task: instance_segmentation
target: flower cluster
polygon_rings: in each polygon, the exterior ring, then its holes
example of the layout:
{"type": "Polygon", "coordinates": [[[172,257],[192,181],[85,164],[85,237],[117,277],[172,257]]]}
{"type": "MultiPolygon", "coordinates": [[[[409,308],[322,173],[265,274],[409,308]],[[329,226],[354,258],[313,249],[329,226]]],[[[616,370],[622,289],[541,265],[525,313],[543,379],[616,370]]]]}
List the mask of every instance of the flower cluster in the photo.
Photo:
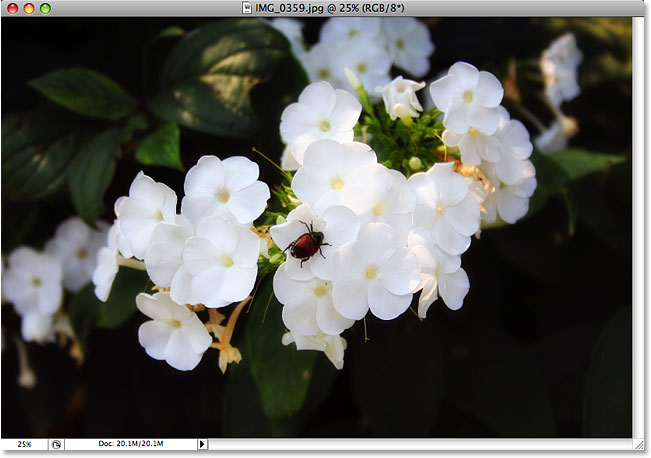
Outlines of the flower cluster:
{"type": "Polygon", "coordinates": [[[214,309],[206,326],[195,313],[205,308],[215,309],[246,300],[253,289],[257,274],[257,263],[261,250],[260,238],[252,229],[252,222],[263,213],[270,195],[267,185],[258,181],[259,171],[257,164],[242,156],[221,160],[215,156],[203,156],[187,173],[184,185],[185,194],[181,203],[181,212],[177,214],[177,196],[172,189],[140,172],[131,184],[129,195],[119,198],[115,205],[116,221],[109,232],[108,245],[98,252],[98,265],[93,278],[98,298],[105,301],[110,293],[111,286],[120,265],[144,269],[159,292],[153,295],[142,293],[136,297],[138,309],[153,320],[143,324],[139,331],[139,341],[149,355],[163,361],[180,370],[192,370],[199,362],[204,352],[212,346],[221,350],[220,367],[225,372],[227,363],[240,360],[239,352],[230,346],[228,328],[220,325],[224,317],[214,309]],[[210,331],[219,339],[214,345],[210,331]]]}
{"type": "MultiPolygon", "coordinates": [[[[291,150],[298,150],[296,139],[300,139],[301,157],[293,163],[298,169],[291,180],[291,190],[300,203],[284,220],[269,230],[274,241],[288,256],[274,275],[274,294],[283,305],[282,320],[289,331],[283,343],[295,342],[298,349],[319,349],[325,352],[336,367],[342,367],[344,345],[339,343],[340,334],[369,312],[382,320],[391,320],[405,312],[419,290],[418,315],[424,318],[430,305],[440,296],[450,309],[460,309],[470,286],[468,277],[461,265],[461,256],[471,244],[471,236],[479,232],[481,220],[494,224],[498,217],[511,224],[526,214],[529,200],[536,186],[535,170],[529,158],[533,149],[527,130],[520,121],[510,119],[508,112],[500,105],[504,91],[496,76],[460,61],[451,67],[448,74],[430,85],[429,91],[435,105],[443,117],[442,139],[445,151],[426,172],[418,172],[409,177],[379,162],[375,151],[367,144],[350,140],[362,107],[351,105],[347,119],[336,124],[336,131],[345,131],[347,135],[324,135],[315,127],[324,118],[333,127],[330,118],[307,115],[332,111],[345,96],[326,82],[312,83],[283,114],[280,129],[291,150]]],[[[423,110],[414,93],[425,85],[399,77],[377,91],[382,93],[386,112],[394,123],[398,118],[408,129],[423,110]]],[[[351,84],[358,92],[361,100],[365,100],[364,84],[350,74],[351,84]]],[[[414,156],[410,166],[420,170],[423,161],[414,156]]]]}
{"type": "Polygon", "coordinates": [[[325,21],[320,31],[319,41],[307,51],[301,32],[302,24],[297,20],[282,18],[271,21],[271,25],[283,32],[292,45],[292,49],[306,70],[312,82],[327,81],[337,88],[350,90],[345,75],[345,67],[358,74],[365,87],[373,89],[388,84],[391,79],[389,73],[392,65],[417,77],[423,77],[430,69],[429,58],[434,51],[435,47],[430,38],[428,29],[423,23],[414,18],[377,18],[351,17],[349,18],[331,18],[325,21]]]}
{"type": "Polygon", "coordinates": [[[568,139],[578,133],[578,124],[576,120],[565,115],[560,109],[562,102],[572,100],[580,94],[580,88],[578,82],[578,68],[583,59],[583,54],[579,49],[573,34],[569,32],[558,38],[546,49],[542,53],[539,64],[543,77],[545,89],[545,99],[555,118],[552,124],[541,132],[535,139],[536,146],[544,153],[551,153],[567,148],[568,139]]]}
{"type": "Polygon", "coordinates": [[[2,276],[3,286],[3,297],[14,304],[15,311],[22,317],[21,333],[24,340],[42,343],[54,341],[56,333],[71,339],[74,338],[67,316],[60,310],[65,290],[73,293],[77,292],[90,281],[96,266],[97,254],[106,237],[108,225],[102,221],[97,222],[98,230],[92,229],[76,216],[62,222],[56,230],[55,236],[45,244],[45,252],[41,253],[27,246],[18,247],[9,256],[2,276]]]}

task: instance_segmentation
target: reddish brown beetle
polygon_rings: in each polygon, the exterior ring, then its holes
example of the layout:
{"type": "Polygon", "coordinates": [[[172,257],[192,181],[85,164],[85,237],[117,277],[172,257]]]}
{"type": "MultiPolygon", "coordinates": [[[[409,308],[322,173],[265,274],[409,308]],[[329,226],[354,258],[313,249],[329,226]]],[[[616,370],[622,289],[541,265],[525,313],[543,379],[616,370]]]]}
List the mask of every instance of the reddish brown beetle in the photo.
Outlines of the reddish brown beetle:
{"type": "Polygon", "coordinates": [[[324,242],[324,234],[319,231],[314,231],[313,225],[312,221],[309,226],[306,222],[299,221],[306,226],[307,232],[301,235],[282,251],[284,252],[289,249],[291,254],[294,258],[301,259],[301,266],[314,255],[318,251],[325,260],[325,257],[320,249],[322,245],[332,246],[329,244],[324,242]]]}

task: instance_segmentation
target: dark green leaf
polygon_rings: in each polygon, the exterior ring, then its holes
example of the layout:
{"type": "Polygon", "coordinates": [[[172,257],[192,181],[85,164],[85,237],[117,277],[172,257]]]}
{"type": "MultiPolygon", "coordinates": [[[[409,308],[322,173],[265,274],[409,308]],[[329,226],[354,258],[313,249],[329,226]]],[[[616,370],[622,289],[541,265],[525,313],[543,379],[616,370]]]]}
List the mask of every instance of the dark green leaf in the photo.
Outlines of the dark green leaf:
{"type": "Polygon", "coordinates": [[[71,325],[81,348],[83,357],[87,356],[88,350],[88,339],[91,329],[96,323],[99,312],[99,306],[100,302],[94,294],[94,285],[90,283],[73,296],[68,306],[67,310],[71,325]]]}
{"type": "Polygon", "coordinates": [[[55,71],[36,79],[29,81],[28,84],[56,103],[70,110],[85,116],[111,120],[118,119],[128,114],[133,109],[133,104],[129,96],[122,87],[107,77],[92,70],[80,68],[70,68],[55,71]]]}
{"type": "Polygon", "coordinates": [[[148,97],[156,93],[161,74],[167,57],[170,53],[173,47],[185,33],[183,29],[177,26],[170,26],[159,33],[153,40],[149,42],[145,48],[143,56],[143,76],[144,92],[148,97]]]}
{"type": "Polygon", "coordinates": [[[72,202],[79,215],[89,224],[94,226],[95,222],[104,210],[103,199],[104,194],[112,179],[115,171],[115,158],[118,151],[120,132],[116,129],[111,129],[101,133],[93,138],[86,144],[82,146],[70,165],[68,172],[68,181],[72,202]]]}
{"type": "Polygon", "coordinates": [[[65,181],[68,166],[78,147],[78,136],[73,128],[68,124],[69,118],[62,114],[60,109],[43,107],[31,112],[4,117],[2,125],[2,193],[11,200],[35,200],[48,196],[61,188],[65,181]]]}
{"type": "MultiPolygon", "coordinates": [[[[169,57],[162,72],[158,91],[148,104],[154,113],[163,118],[191,128],[217,135],[232,137],[243,137],[255,132],[261,125],[261,116],[251,103],[251,92],[255,87],[283,75],[288,79],[296,79],[297,75],[302,73],[300,90],[306,81],[304,73],[291,54],[289,43],[282,34],[260,21],[253,19],[224,19],[201,27],[186,35],[175,47],[169,57]]],[[[276,100],[282,99],[281,94],[274,93],[276,100]]]]}
{"type": "Polygon", "coordinates": [[[607,170],[610,166],[626,161],[624,156],[591,153],[583,150],[567,150],[548,155],[534,152],[530,158],[536,169],[537,188],[530,201],[528,216],[542,209],[549,198],[557,194],[570,182],[581,178],[589,174],[602,170],[607,170]]]}
{"type": "Polygon", "coordinates": [[[116,277],[107,302],[103,303],[95,296],[94,290],[95,286],[91,282],[73,296],[68,308],[68,314],[74,331],[80,343],[83,354],[87,355],[88,345],[88,337],[93,327],[110,328],[118,327],[131,317],[136,308],[135,297],[147,287],[148,278],[145,272],[122,267],[116,277]]]}
{"type": "Polygon", "coordinates": [[[569,176],[562,167],[546,155],[535,152],[529,157],[536,169],[536,173],[537,187],[530,201],[528,215],[531,215],[542,209],[550,198],[560,192],[569,180],[569,176]]]}
{"type": "Polygon", "coordinates": [[[251,309],[246,328],[246,350],[242,356],[249,359],[252,374],[259,392],[263,410],[270,420],[281,420],[299,412],[304,402],[310,381],[317,351],[298,351],[294,345],[285,346],[280,342],[285,331],[281,316],[282,305],[273,297],[272,282],[268,279],[264,288],[260,288],[251,309]]]}
{"type": "Polygon", "coordinates": [[[184,171],[180,156],[180,150],[179,129],[176,123],[170,122],[164,122],[153,132],[144,139],[137,148],[135,155],[137,161],[146,165],[155,165],[175,168],[184,171]]]}
{"type": "MultiPolygon", "coordinates": [[[[443,393],[443,362],[440,346],[434,334],[407,311],[405,316],[399,322],[379,323],[372,319],[367,319],[371,340],[365,344],[358,342],[354,349],[350,348],[351,360],[347,363],[353,372],[355,396],[370,426],[379,437],[430,437],[443,393]]],[[[351,342],[351,347],[356,343],[351,342]]]]}
{"type": "Polygon", "coordinates": [[[550,437],[556,434],[549,395],[542,380],[541,375],[530,353],[500,329],[488,323],[483,323],[465,326],[462,333],[454,336],[457,341],[453,343],[446,373],[447,397],[452,404],[492,429],[501,437],[550,437]]]}
{"type": "Polygon", "coordinates": [[[115,280],[109,297],[106,303],[100,303],[97,324],[98,327],[111,329],[120,326],[129,319],[136,309],[136,304],[135,299],[138,293],[145,292],[149,281],[147,274],[143,271],[126,268],[120,268],[115,280]]]}
{"type": "Polygon", "coordinates": [[[146,116],[140,113],[136,113],[136,114],[129,116],[125,121],[121,130],[120,135],[120,144],[124,144],[129,142],[133,139],[133,134],[137,131],[146,129],[149,125],[149,121],[148,121],[146,116]]]}
{"type": "Polygon", "coordinates": [[[587,375],[585,392],[583,430],[586,437],[631,438],[632,430],[632,309],[627,307],[617,313],[608,323],[599,338],[594,348],[587,375]]]}
{"type": "Polygon", "coordinates": [[[571,181],[579,179],[589,174],[602,170],[607,170],[613,165],[621,163],[625,161],[627,157],[620,155],[599,154],[583,150],[567,150],[557,152],[548,156],[552,160],[563,169],[571,181]]]}

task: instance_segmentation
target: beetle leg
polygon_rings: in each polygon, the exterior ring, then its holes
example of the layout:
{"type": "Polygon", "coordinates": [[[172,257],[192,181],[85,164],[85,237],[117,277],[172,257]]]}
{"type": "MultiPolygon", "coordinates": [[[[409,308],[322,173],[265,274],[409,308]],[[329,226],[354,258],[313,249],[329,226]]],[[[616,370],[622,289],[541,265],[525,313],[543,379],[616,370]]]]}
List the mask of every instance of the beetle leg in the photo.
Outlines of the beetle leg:
{"type": "Polygon", "coordinates": [[[306,222],[302,221],[299,220],[299,222],[303,224],[306,228],[308,232],[309,233],[313,232],[312,227],[311,229],[311,224],[309,227],[308,224],[306,222]]]}
{"type": "Polygon", "coordinates": [[[294,246],[294,243],[296,242],[291,242],[293,243],[289,243],[291,244],[287,246],[283,251],[283,253],[284,253],[293,246],[294,246]]]}
{"type": "MultiPolygon", "coordinates": [[[[324,258],[322,259],[326,259],[322,252],[321,247],[319,247],[319,251],[320,255],[324,258]]],[[[328,244],[323,244],[326,245],[330,245],[328,244]]]]}

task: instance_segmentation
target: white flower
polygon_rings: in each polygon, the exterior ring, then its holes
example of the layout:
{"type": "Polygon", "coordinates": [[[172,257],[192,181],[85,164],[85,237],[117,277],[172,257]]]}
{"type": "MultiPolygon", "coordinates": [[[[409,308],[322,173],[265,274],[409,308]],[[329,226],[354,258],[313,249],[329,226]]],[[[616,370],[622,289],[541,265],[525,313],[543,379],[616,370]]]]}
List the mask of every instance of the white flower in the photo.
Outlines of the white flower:
{"type": "Polygon", "coordinates": [[[361,36],[371,39],[375,39],[379,37],[381,28],[381,22],[380,18],[370,17],[335,17],[325,21],[320,31],[320,42],[329,42],[344,46],[348,46],[347,41],[361,36]]]}
{"type": "Polygon", "coordinates": [[[64,271],[63,283],[65,288],[72,292],[77,292],[91,280],[97,261],[97,251],[104,245],[109,227],[105,222],[98,220],[97,224],[101,231],[93,230],[77,217],[73,217],[64,221],[57,227],[55,237],[46,243],[45,248],[46,253],[61,260],[64,271]]]}
{"type": "Polygon", "coordinates": [[[408,308],[420,280],[420,267],[417,257],[401,244],[395,230],[383,223],[371,223],[361,228],[356,241],[347,243],[336,252],[333,258],[333,306],[341,315],[352,320],[362,319],[370,309],[373,314],[382,320],[390,320],[400,315],[408,308]]]}
{"type": "Polygon", "coordinates": [[[297,350],[310,350],[323,351],[328,358],[339,371],[343,368],[344,352],[347,346],[346,340],[342,337],[338,335],[328,335],[321,333],[314,336],[302,336],[289,331],[281,337],[283,345],[289,345],[295,341],[297,350]]]}
{"type": "Polygon", "coordinates": [[[545,92],[551,101],[555,106],[559,106],[565,100],[570,100],[576,97],[580,93],[580,89],[577,79],[577,69],[583,58],[581,51],[577,48],[576,39],[572,33],[569,32],[554,40],[549,47],[542,52],[540,62],[540,66],[543,76],[545,84],[545,92]]]}
{"type": "Polygon", "coordinates": [[[306,148],[315,141],[323,139],[330,139],[340,142],[348,142],[353,140],[354,133],[353,129],[361,112],[361,105],[353,95],[341,89],[334,89],[330,83],[322,81],[307,86],[300,95],[298,101],[286,107],[281,116],[280,132],[284,141],[291,146],[294,157],[298,163],[302,164],[306,148]]]}
{"type": "Polygon", "coordinates": [[[182,212],[196,227],[204,217],[216,215],[234,223],[249,225],[262,214],[270,197],[269,187],[264,183],[257,180],[259,175],[259,168],[257,164],[242,156],[230,157],[222,161],[215,156],[202,156],[197,163],[187,173],[184,185],[185,195],[182,201],[182,212]]]}
{"type": "Polygon", "coordinates": [[[454,163],[437,163],[427,172],[414,174],[409,178],[408,183],[417,196],[417,204],[415,208],[413,222],[414,228],[422,228],[431,231],[432,238],[438,247],[452,255],[462,254],[470,246],[470,237],[479,229],[480,217],[479,204],[468,190],[468,185],[463,176],[454,171],[454,163]]]}
{"type": "Polygon", "coordinates": [[[415,92],[426,86],[424,82],[418,83],[411,80],[405,80],[402,76],[398,76],[386,86],[382,87],[377,87],[376,91],[382,93],[382,97],[384,102],[386,112],[389,114],[391,119],[394,120],[398,117],[403,118],[408,117],[418,117],[423,108],[419,102],[415,92]]]}
{"type": "Polygon", "coordinates": [[[124,258],[128,259],[133,257],[133,253],[130,246],[129,242],[121,231],[119,226],[118,221],[120,214],[119,212],[120,206],[128,197],[126,196],[122,196],[115,200],[114,207],[114,211],[117,219],[115,220],[114,224],[117,228],[116,234],[117,242],[117,248],[119,252],[124,258]]]}
{"type": "Polygon", "coordinates": [[[458,62],[450,67],[447,75],[430,84],[430,94],[437,108],[445,113],[443,123],[445,127],[458,134],[464,134],[473,126],[486,135],[491,135],[497,130],[499,119],[499,114],[497,107],[501,102],[504,91],[500,82],[493,74],[485,71],[479,71],[476,67],[464,62],[458,62]]]}
{"type": "Polygon", "coordinates": [[[24,316],[29,313],[34,312],[44,315],[50,315],[57,311],[61,303],[63,292],[62,282],[63,278],[63,269],[60,260],[50,255],[38,253],[29,247],[23,246],[16,249],[8,256],[8,268],[3,272],[2,281],[2,294],[9,301],[13,303],[18,314],[24,316]]]}
{"type": "Polygon", "coordinates": [[[338,334],[353,325],[354,321],[341,316],[333,307],[332,298],[332,286],[331,282],[313,277],[308,280],[294,280],[286,273],[286,263],[278,268],[274,276],[273,285],[274,294],[280,303],[284,304],[282,316],[285,326],[291,331],[305,336],[314,335],[320,332],[327,334],[338,334]]]}
{"type": "Polygon", "coordinates": [[[117,220],[111,227],[108,232],[107,239],[107,245],[98,250],[96,258],[97,259],[95,271],[93,273],[92,280],[95,285],[95,294],[100,301],[105,302],[109,297],[114,280],[118,272],[119,268],[118,234],[119,230],[117,220]]]}
{"type": "Polygon", "coordinates": [[[458,310],[463,305],[463,301],[469,290],[469,280],[466,272],[462,269],[460,256],[453,256],[446,253],[436,246],[428,233],[414,231],[409,234],[409,249],[418,257],[421,267],[421,282],[419,286],[422,290],[419,300],[418,313],[421,318],[425,318],[430,305],[437,299],[439,294],[450,310],[458,310]]]}
{"type": "Polygon", "coordinates": [[[137,175],[130,187],[129,197],[121,200],[116,211],[120,233],[125,237],[134,256],[138,259],[143,260],[146,251],[151,233],[157,224],[161,221],[174,222],[176,215],[176,209],[177,197],[173,190],[164,184],[156,182],[141,171],[137,175]]]}
{"type": "Polygon", "coordinates": [[[396,170],[389,169],[382,164],[372,163],[359,168],[351,176],[351,185],[345,195],[342,203],[356,212],[360,217],[360,224],[366,224],[372,222],[382,222],[391,226],[397,233],[401,242],[405,244],[407,240],[407,236],[411,228],[412,218],[412,213],[416,204],[416,196],[407,184],[407,180],[404,175],[396,170]]]}
{"type": "Polygon", "coordinates": [[[529,206],[529,200],[536,188],[537,184],[535,176],[536,172],[534,167],[530,160],[521,160],[523,167],[524,173],[518,182],[512,185],[506,184],[500,181],[494,168],[491,164],[486,164],[481,167],[494,183],[494,191],[489,195],[484,203],[484,208],[486,213],[481,216],[486,222],[491,223],[495,221],[498,213],[505,222],[512,224],[527,214],[529,206]]]}
{"type": "Polygon", "coordinates": [[[495,135],[485,135],[472,126],[467,133],[459,135],[448,129],[445,130],[442,135],[443,142],[448,146],[453,147],[458,146],[461,154],[461,160],[464,164],[471,165],[479,165],[482,159],[491,162],[496,162],[501,156],[499,138],[495,135]]]}
{"type": "Polygon", "coordinates": [[[185,306],[177,304],[171,300],[168,293],[161,292],[152,295],[140,293],[136,298],[137,309],[153,320],[143,323],[140,327],[138,333],[139,341],[149,356],[157,360],[164,360],[171,366],[179,370],[193,370],[200,361],[204,352],[209,348],[212,342],[212,338],[199,318],[185,306]]]}
{"type": "Polygon", "coordinates": [[[421,77],[427,74],[430,67],[429,58],[434,51],[435,47],[430,38],[429,30],[423,23],[414,18],[386,17],[382,19],[382,32],[395,66],[400,68],[408,72],[415,77],[421,77]]]}
{"type": "MultiPolygon", "coordinates": [[[[191,287],[191,295],[206,306],[211,308],[222,307],[237,301],[241,301],[247,297],[253,288],[257,273],[257,264],[260,247],[257,235],[248,228],[232,224],[218,216],[213,216],[204,219],[196,228],[196,236],[190,238],[186,241],[183,257],[184,266],[192,277],[191,284],[184,283],[185,288],[191,287]]],[[[182,293],[183,297],[190,294],[182,293]]],[[[172,284],[173,289],[178,285],[172,284]]]]}
{"type": "Polygon", "coordinates": [[[336,44],[328,42],[318,42],[307,52],[298,58],[305,69],[311,82],[327,81],[336,88],[340,89],[344,89],[344,82],[334,75],[338,72],[334,71],[338,66],[337,60],[338,48],[336,44]]]}
{"type": "Polygon", "coordinates": [[[305,51],[305,43],[304,45],[302,30],[304,25],[300,20],[289,18],[275,18],[269,21],[272,27],[283,33],[290,43],[292,52],[296,56],[301,56],[305,51]]]}
{"type": "Polygon", "coordinates": [[[50,342],[54,340],[54,333],[53,324],[54,318],[52,314],[42,314],[38,311],[34,310],[29,312],[22,317],[21,326],[21,333],[24,341],[28,342],[33,341],[40,343],[50,342]]]}
{"type": "Polygon", "coordinates": [[[149,245],[144,258],[144,261],[147,272],[154,284],[160,287],[169,287],[173,282],[174,277],[183,263],[183,253],[186,240],[194,235],[194,228],[188,219],[181,215],[177,215],[176,224],[162,222],[158,224],[150,236],[149,245]]]}
{"type": "Polygon", "coordinates": [[[501,181],[507,184],[514,184],[522,179],[527,173],[524,160],[530,157],[533,149],[529,134],[526,128],[520,121],[511,119],[507,110],[501,106],[499,107],[500,119],[499,125],[496,135],[499,139],[501,155],[495,164],[496,173],[501,181]]]}
{"type": "MultiPolygon", "coordinates": [[[[353,71],[359,78],[369,93],[371,100],[379,100],[379,97],[371,91],[378,86],[384,86],[389,83],[391,79],[389,74],[391,66],[391,58],[386,49],[379,43],[375,40],[364,37],[360,37],[349,40],[339,51],[334,69],[336,77],[343,81],[347,81],[345,74],[345,69],[347,68],[353,71]]],[[[348,81],[347,88],[353,88],[348,81]]]]}
{"type": "Polygon", "coordinates": [[[557,120],[553,122],[551,126],[534,139],[535,146],[544,154],[549,154],[566,149],[568,145],[569,138],[573,137],[579,131],[577,120],[573,118],[564,115],[558,109],[557,120]]]}
{"type": "Polygon", "coordinates": [[[313,213],[308,204],[302,204],[289,213],[286,222],[270,227],[270,233],[277,246],[282,250],[286,250],[287,258],[285,263],[287,276],[297,280],[308,280],[316,276],[322,279],[331,279],[331,273],[329,267],[330,258],[336,249],[348,242],[356,239],[360,225],[358,218],[352,210],[343,206],[332,206],[328,208],[319,216],[313,213]],[[302,236],[311,230],[324,235],[318,251],[306,259],[293,257],[291,244],[302,236]]]}
{"type": "Polygon", "coordinates": [[[300,201],[307,204],[318,213],[322,212],[329,207],[340,203],[351,182],[351,176],[358,167],[377,162],[377,158],[374,151],[367,145],[359,142],[350,142],[342,144],[331,140],[321,140],[311,144],[306,151],[302,166],[295,174],[292,181],[292,188],[300,201]]]}

